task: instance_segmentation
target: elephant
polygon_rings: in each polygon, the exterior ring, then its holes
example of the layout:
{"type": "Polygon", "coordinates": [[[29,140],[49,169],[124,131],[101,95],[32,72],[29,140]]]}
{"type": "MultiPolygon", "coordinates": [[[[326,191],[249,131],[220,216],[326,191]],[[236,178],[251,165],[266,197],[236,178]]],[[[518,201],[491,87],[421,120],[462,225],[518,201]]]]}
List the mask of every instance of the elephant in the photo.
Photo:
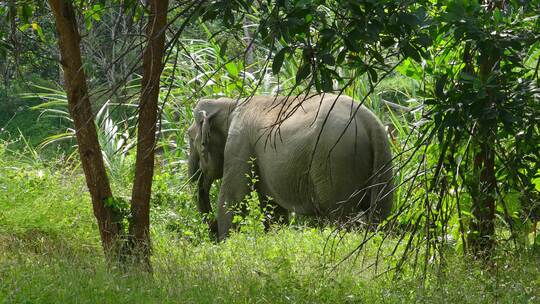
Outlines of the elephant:
{"type": "Polygon", "coordinates": [[[260,197],[272,197],[280,213],[292,212],[340,221],[359,219],[363,222],[376,225],[390,214],[393,204],[393,188],[392,155],[386,130],[380,120],[367,108],[346,95],[314,94],[298,96],[254,96],[244,99],[219,98],[215,99],[200,99],[193,111],[194,121],[188,129],[189,144],[188,173],[198,184],[198,210],[205,214],[212,211],[209,195],[210,187],[215,180],[222,179],[218,199],[217,221],[210,225],[221,241],[227,237],[232,226],[233,211],[251,190],[247,176],[254,168],[259,180],[256,187],[260,197]]]}

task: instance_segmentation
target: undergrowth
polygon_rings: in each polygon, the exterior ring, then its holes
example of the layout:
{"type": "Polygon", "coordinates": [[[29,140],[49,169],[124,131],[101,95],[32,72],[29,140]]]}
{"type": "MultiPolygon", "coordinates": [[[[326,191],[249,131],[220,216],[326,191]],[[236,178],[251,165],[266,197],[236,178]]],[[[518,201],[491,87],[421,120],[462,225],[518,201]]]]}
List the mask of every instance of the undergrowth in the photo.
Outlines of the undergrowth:
{"type": "Polygon", "coordinates": [[[190,192],[179,177],[161,169],[156,176],[152,212],[153,276],[138,271],[112,268],[105,265],[89,198],[79,168],[69,169],[54,163],[45,164],[39,158],[21,157],[6,150],[5,144],[0,144],[0,282],[0,301],[7,303],[375,303],[407,303],[414,302],[437,303],[535,303],[540,301],[540,269],[538,253],[505,253],[502,249],[489,267],[456,254],[448,254],[445,266],[429,265],[427,273],[407,266],[401,273],[390,271],[397,261],[399,253],[390,254],[396,240],[385,241],[376,267],[377,253],[382,238],[374,238],[359,254],[340,263],[362,240],[362,232],[335,233],[332,228],[316,228],[303,225],[276,226],[267,233],[251,233],[248,225],[225,242],[217,244],[207,237],[208,232],[197,213],[190,192]]]}

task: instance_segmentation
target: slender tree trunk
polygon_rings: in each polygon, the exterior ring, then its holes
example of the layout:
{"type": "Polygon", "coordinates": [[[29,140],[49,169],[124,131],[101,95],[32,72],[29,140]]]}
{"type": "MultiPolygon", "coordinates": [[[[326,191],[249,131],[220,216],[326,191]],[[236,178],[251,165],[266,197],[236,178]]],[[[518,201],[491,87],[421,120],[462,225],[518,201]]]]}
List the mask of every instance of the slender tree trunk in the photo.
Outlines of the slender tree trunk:
{"type": "Polygon", "coordinates": [[[105,168],[94,122],[86,81],[86,77],[83,69],[80,48],[80,36],[78,30],[75,14],[71,0],[48,0],[54,14],[61,56],[61,62],[64,72],[65,88],[67,92],[69,111],[74,123],[79,154],[93,205],[94,214],[97,220],[103,247],[107,257],[111,258],[111,253],[118,253],[119,247],[118,239],[122,231],[122,224],[118,222],[116,213],[105,205],[105,200],[112,197],[112,193],[105,168]]]}
{"type": "MultiPolygon", "coordinates": [[[[475,256],[481,258],[485,258],[489,256],[495,243],[495,216],[496,202],[495,197],[496,191],[495,158],[495,141],[494,130],[497,126],[497,122],[487,116],[479,121],[476,134],[475,155],[474,162],[477,181],[473,194],[472,201],[472,209],[473,219],[471,225],[471,233],[469,237],[470,248],[475,256]]],[[[479,72],[479,77],[481,81],[486,88],[487,93],[484,110],[489,114],[498,102],[492,81],[497,81],[489,79],[492,73],[499,68],[499,64],[500,56],[497,49],[490,50],[485,48],[482,55],[478,57],[479,72]]],[[[504,0],[488,0],[483,2],[488,10],[492,10],[496,8],[504,9],[504,0]]]]}
{"type": "MultiPolygon", "coordinates": [[[[475,147],[474,166],[474,177],[476,180],[472,195],[472,210],[473,218],[471,224],[471,233],[469,239],[471,251],[476,257],[483,258],[488,257],[495,243],[495,209],[496,202],[495,197],[496,191],[495,158],[495,139],[493,130],[496,128],[496,122],[489,118],[483,118],[478,124],[476,134],[476,138],[473,143],[475,147]]],[[[498,57],[487,57],[480,65],[479,75],[484,85],[488,86],[488,79],[492,70],[496,68],[498,57]]],[[[496,101],[492,89],[487,89],[487,94],[484,111],[489,112],[493,111],[496,101]]]]}
{"type": "Polygon", "coordinates": [[[167,18],[168,0],[151,0],[149,22],[147,28],[148,43],[143,56],[143,73],[141,95],[139,107],[139,116],[137,142],[137,152],[135,170],[135,178],[132,191],[132,201],[131,206],[132,220],[130,226],[130,233],[132,248],[139,261],[150,267],[149,207],[154,167],[154,159],[158,110],[158,102],[160,78],[163,67],[162,63],[165,43],[165,32],[167,24],[167,18]]]}
{"type": "Polygon", "coordinates": [[[17,12],[17,8],[15,0],[10,0],[8,4],[9,7],[10,21],[11,28],[10,39],[14,49],[13,50],[14,57],[15,61],[15,68],[19,68],[19,43],[17,37],[17,28],[16,24],[17,12]]]}
{"type": "Polygon", "coordinates": [[[494,245],[495,223],[495,196],[494,198],[496,184],[495,167],[495,154],[493,149],[494,141],[490,135],[477,144],[478,151],[475,156],[474,165],[477,172],[475,176],[478,180],[473,199],[472,213],[474,218],[471,224],[472,233],[469,238],[470,246],[474,254],[478,257],[487,257],[494,245]]]}

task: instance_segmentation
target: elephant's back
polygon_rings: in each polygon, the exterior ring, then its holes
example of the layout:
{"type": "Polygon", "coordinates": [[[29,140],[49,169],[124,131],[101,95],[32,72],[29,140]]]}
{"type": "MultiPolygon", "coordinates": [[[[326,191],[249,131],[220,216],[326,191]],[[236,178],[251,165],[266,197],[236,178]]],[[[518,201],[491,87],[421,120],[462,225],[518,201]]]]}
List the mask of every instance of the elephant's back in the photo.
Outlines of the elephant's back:
{"type": "Polygon", "coordinates": [[[275,100],[264,99],[254,100],[259,106],[251,108],[253,126],[249,129],[256,130],[252,137],[261,178],[261,183],[266,193],[274,198],[287,209],[306,214],[324,214],[334,207],[337,201],[344,201],[356,190],[364,186],[372,171],[373,150],[370,135],[374,129],[382,128],[380,122],[366,107],[359,107],[349,96],[320,95],[304,100],[283,101],[277,104],[275,100]],[[283,121],[281,116],[286,117],[283,121]]]}
{"type": "Polygon", "coordinates": [[[286,130],[289,132],[303,132],[311,130],[320,130],[328,126],[330,130],[341,127],[342,129],[352,123],[357,126],[368,127],[371,125],[381,126],[380,122],[376,116],[367,108],[354,101],[351,97],[343,95],[325,94],[313,95],[296,97],[292,96],[255,96],[250,98],[248,102],[243,101],[239,110],[246,119],[248,123],[254,124],[257,129],[275,129],[286,130]]]}

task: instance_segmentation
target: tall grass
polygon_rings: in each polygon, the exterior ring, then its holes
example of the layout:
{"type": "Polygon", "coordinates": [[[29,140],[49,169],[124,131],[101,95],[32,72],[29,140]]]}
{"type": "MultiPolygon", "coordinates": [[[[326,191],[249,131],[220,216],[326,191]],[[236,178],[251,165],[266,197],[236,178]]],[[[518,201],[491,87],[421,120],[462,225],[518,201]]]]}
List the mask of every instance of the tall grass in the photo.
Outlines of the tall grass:
{"type": "Polygon", "coordinates": [[[362,232],[341,233],[339,240],[332,237],[333,230],[302,226],[276,227],[269,233],[255,235],[247,231],[233,234],[227,242],[216,244],[210,240],[187,233],[191,229],[206,229],[202,221],[188,223],[196,212],[194,205],[186,203],[190,198],[189,190],[178,191],[173,177],[160,170],[157,175],[157,185],[168,183],[171,187],[160,187],[153,198],[152,218],[153,261],[154,271],[153,276],[133,270],[111,268],[105,265],[100,249],[97,228],[93,219],[90,200],[84,188],[84,180],[82,174],[71,174],[55,164],[47,164],[38,159],[22,159],[13,151],[6,150],[6,143],[0,143],[0,285],[0,299],[6,303],[217,303],[391,303],[415,302],[438,303],[533,303],[539,299],[540,268],[537,255],[499,253],[490,268],[473,261],[464,262],[459,255],[448,255],[447,266],[428,272],[425,280],[421,280],[412,268],[405,268],[398,281],[395,272],[385,272],[397,263],[397,255],[392,259],[392,245],[397,241],[393,236],[382,244],[382,235],[371,240],[364,249],[364,254],[339,264],[363,238],[362,232]],[[377,258],[380,245],[388,258],[380,261],[377,268],[373,264],[377,258]],[[175,227],[170,213],[186,225],[175,227]]]}

